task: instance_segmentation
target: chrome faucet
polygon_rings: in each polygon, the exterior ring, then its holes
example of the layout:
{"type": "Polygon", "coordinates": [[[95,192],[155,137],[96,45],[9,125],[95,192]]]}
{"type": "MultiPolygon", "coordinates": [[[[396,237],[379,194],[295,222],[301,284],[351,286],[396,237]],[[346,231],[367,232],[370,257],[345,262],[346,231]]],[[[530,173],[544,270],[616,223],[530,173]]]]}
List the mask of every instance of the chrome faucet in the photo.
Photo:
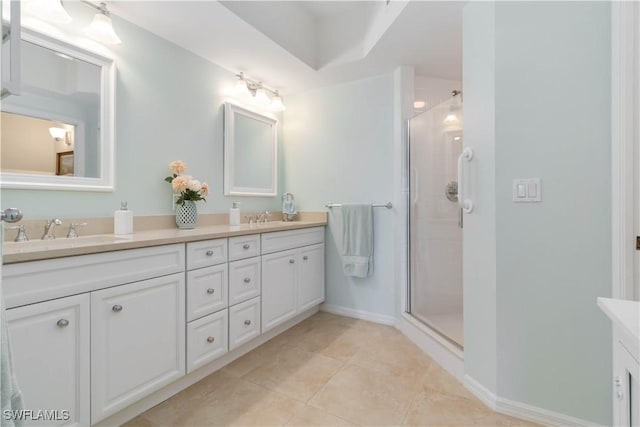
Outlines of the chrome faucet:
{"type": "Polygon", "coordinates": [[[44,228],[44,233],[41,239],[44,240],[48,240],[55,239],[55,236],[53,234],[53,230],[56,225],[61,225],[62,221],[57,218],[55,218],[51,220],[48,220],[44,228]]]}
{"type": "Polygon", "coordinates": [[[256,223],[261,223],[259,222],[266,223],[267,223],[269,219],[270,215],[268,211],[264,211],[264,212],[259,214],[257,218],[256,223]]]}

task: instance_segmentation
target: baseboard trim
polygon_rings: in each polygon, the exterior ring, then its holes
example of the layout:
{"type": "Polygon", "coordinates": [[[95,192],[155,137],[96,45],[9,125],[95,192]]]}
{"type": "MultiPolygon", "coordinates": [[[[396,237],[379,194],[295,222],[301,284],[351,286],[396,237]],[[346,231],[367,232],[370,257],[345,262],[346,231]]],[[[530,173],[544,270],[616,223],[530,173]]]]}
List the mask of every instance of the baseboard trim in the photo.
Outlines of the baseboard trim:
{"type": "Polygon", "coordinates": [[[383,315],[366,311],[354,309],[346,307],[323,303],[320,306],[320,311],[328,312],[328,313],[355,318],[370,321],[376,323],[393,326],[395,325],[396,321],[395,317],[391,316],[383,315]]]}
{"type": "Polygon", "coordinates": [[[491,391],[468,375],[464,375],[464,386],[486,405],[496,412],[506,415],[548,426],[577,426],[594,427],[598,424],[564,414],[537,407],[520,402],[498,397],[491,391]]]}

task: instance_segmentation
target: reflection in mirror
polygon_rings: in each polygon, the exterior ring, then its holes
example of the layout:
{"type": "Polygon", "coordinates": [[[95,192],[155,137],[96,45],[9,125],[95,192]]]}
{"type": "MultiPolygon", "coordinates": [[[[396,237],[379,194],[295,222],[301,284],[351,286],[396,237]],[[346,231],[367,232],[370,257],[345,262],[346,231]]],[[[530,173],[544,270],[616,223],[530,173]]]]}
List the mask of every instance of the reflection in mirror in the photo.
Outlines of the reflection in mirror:
{"type": "Polygon", "coordinates": [[[109,191],[113,189],[113,96],[114,68],[112,60],[39,34],[23,30],[21,45],[21,96],[9,96],[2,101],[1,153],[0,170],[2,174],[2,188],[34,188],[109,191]]]}
{"type": "Polygon", "coordinates": [[[225,103],[225,195],[272,196],[277,195],[277,119],[245,109],[233,104],[225,103]]]}

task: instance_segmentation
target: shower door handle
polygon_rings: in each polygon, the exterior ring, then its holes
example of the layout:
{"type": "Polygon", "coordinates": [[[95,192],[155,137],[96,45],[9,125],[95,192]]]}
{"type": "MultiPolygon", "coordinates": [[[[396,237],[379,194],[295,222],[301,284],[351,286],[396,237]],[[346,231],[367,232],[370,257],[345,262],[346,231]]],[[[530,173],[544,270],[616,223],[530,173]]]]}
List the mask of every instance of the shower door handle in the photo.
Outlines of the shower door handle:
{"type": "Polygon", "coordinates": [[[464,165],[470,162],[473,158],[473,152],[471,148],[467,147],[462,152],[458,157],[457,166],[458,192],[458,202],[460,207],[464,212],[468,214],[472,212],[474,207],[473,202],[467,198],[466,191],[466,183],[465,179],[466,177],[464,171],[466,167],[464,165]]]}

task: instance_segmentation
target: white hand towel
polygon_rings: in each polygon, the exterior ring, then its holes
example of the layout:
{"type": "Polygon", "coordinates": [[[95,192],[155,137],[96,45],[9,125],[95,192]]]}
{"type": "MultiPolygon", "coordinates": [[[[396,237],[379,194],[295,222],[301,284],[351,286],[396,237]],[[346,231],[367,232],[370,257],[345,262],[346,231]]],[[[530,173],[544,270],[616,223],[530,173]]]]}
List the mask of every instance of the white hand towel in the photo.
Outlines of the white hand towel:
{"type": "Polygon", "coordinates": [[[373,214],[371,205],[355,205],[343,204],[341,209],[343,222],[342,244],[343,248],[342,254],[343,268],[345,276],[364,278],[371,276],[373,272],[373,214]]]}

